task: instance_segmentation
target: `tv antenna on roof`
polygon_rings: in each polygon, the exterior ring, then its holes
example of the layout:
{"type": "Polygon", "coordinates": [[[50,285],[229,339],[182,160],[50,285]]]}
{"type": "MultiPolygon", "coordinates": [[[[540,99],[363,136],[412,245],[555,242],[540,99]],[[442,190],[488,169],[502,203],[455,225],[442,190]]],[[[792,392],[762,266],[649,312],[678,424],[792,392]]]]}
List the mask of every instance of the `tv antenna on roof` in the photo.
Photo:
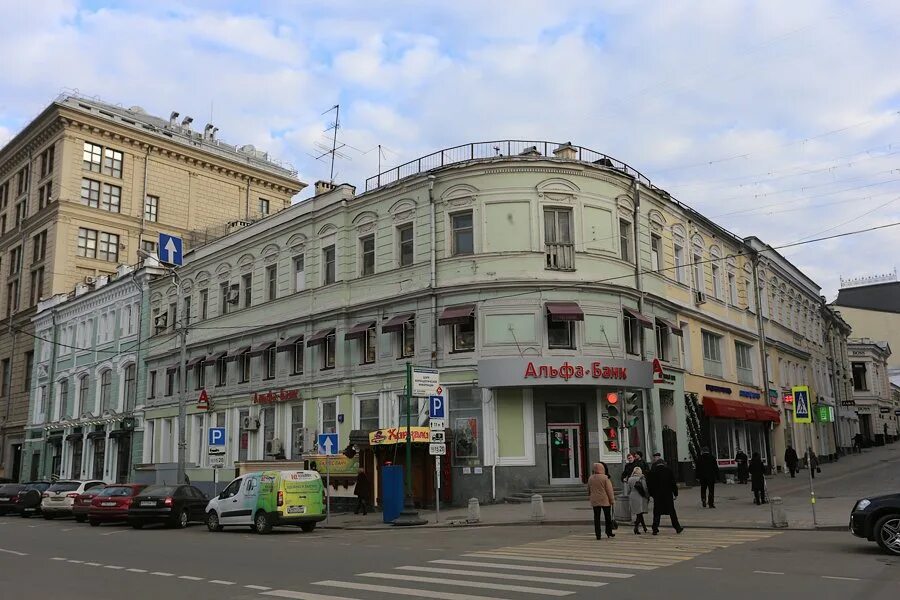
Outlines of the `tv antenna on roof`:
{"type": "Polygon", "coordinates": [[[334,169],[335,157],[338,156],[342,158],[349,159],[349,157],[339,152],[343,148],[347,145],[343,143],[338,144],[337,140],[338,130],[340,127],[339,113],[340,115],[340,105],[336,104],[330,109],[322,113],[323,115],[333,111],[335,112],[335,119],[332,125],[324,131],[333,131],[330,149],[325,144],[319,143],[315,144],[321,153],[316,159],[318,160],[330,154],[330,181],[334,183],[334,169]]]}

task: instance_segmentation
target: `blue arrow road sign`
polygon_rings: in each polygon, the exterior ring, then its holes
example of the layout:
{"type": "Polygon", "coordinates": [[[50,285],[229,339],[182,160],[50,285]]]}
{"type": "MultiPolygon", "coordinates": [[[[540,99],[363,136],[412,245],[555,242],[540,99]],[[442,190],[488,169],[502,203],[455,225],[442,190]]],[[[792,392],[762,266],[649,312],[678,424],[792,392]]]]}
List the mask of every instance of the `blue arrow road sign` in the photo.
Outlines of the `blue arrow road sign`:
{"type": "Polygon", "coordinates": [[[322,455],[336,455],[338,452],[338,433],[326,433],[318,435],[318,453],[322,455]]]}
{"type": "Polygon", "coordinates": [[[445,418],[445,405],[444,396],[434,395],[429,397],[429,417],[433,419],[441,419],[445,418]]]}
{"type": "Polygon", "coordinates": [[[183,262],[183,244],[182,239],[168,234],[160,233],[158,243],[158,251],[159,257],[162,262],[176,266],[182,266],[183,262]]]}
{"type": "Polygon", "coordinates": [[[226,442],[226,429],[223,427],[216,427],[214,428],[209,428],[208,433],[208,446],[224,446],[226,442]]]}

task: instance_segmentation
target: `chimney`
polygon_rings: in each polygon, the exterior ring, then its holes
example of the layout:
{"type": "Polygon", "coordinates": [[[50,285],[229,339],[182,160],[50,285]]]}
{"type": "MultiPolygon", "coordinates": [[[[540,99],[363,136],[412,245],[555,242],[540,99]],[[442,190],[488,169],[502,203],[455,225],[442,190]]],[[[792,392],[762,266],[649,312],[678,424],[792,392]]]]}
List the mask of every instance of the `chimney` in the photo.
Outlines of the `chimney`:
{"type": "Polygon", "coordinates": [[[333,182],[329,182],[321,180],[315,183],[315,196],[320,196],[318,195],[324,194],[333,190],[337,187],[333,182]]]}
{"type": "Polygon", "coordinates": [[[537,146],[532,146],[525,149],[519,153],[519,156],[526,156],[539,157],[543,155],[538,151],[537,146]]]}
{"type": "Polygon", "coordinates": [[[568,160],[576,160],[579,154],[578,149],[569,142],[566,142],[554,150],[553,153],[556,158],[568,160]]]}
{"type": "Polygon", "coordinates": [[[171,127],[175,127],[176,125],[177,119],[180,115],[180,113],[176,111],[172,111],[170,114],[169,121],[169,126],[171,127]]]}

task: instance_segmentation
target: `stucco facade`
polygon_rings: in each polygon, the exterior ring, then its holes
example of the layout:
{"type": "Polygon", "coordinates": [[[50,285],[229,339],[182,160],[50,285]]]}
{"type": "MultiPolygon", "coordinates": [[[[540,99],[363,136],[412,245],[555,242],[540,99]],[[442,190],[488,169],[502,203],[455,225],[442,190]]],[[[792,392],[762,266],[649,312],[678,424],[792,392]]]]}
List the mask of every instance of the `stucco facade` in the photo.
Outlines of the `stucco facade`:
{"type": "Polygon", "coordinates": [[[854,409],[859,418],[859,431],[869,443],[884,443],[898,434],[892,386],[888,374],[888,362],[892,352],[890,345],[883,341],[878,341],[867,338],[852,338],[848,344],[853,390],[854,409]]]}

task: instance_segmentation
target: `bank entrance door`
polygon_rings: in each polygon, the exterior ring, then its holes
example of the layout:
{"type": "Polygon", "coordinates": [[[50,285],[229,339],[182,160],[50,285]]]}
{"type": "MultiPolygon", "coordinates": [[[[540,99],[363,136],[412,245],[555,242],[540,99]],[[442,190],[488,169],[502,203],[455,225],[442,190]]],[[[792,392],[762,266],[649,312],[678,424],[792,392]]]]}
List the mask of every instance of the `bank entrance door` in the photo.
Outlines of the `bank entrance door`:
{"type": "Polygon", "coordinates": [[[550,424],[548,428],[548,436],[550,475],[550,485],[576,484],[582,482],[582,470],[580,445],[580,426],[568,424],[560,425],[550,424]]]}

